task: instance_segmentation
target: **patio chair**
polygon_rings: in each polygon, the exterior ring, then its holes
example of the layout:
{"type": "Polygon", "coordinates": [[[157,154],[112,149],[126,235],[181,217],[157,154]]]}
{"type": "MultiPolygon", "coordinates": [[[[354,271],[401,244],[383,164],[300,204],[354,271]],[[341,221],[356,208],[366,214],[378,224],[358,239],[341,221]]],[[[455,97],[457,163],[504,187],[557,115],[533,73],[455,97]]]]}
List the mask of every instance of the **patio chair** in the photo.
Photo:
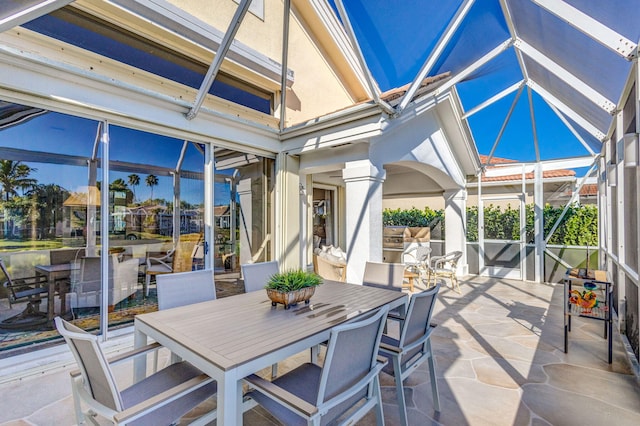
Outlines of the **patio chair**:
{"type": "MultiPolygon", "coordinates": [[[[217,299],[213,271],[209,270],[193,271],[160,275],[156,276],[158,310],[163,310],[217,299]]],[[[157,370],[158,360],[158,355],[156,351],[153,362],[154,366],[153,372],[157,370]]],[[[181,359],[174,354],[171,354],[171,363],[177,362],[181,359]]]]}
{"type": "Polygon", "coordinates": [[[437,278],[442,277],[450,279],[453,290],[460,294],[461,292],[456,275],[457,269],[457,263],[462,256],[462,251],[454,251],[441,256],[433,256],[431,259],[431,264],[428,271],[428,278],[427,280],[429,287],[433,278],[434,285],[437,278]]]}
{"type": "Polygon", "coordinates": [[[182,272],[187,272],[192,270],[193,262],[193,258],[198,249],[198,244],[202,238],[201,234],[186,234],[180,236],[180,239],[173,249],[169,251],[166,255],[159,257],[147,256],[147,264],[145,272],[145,296],[149,296],[151,277],[157,277],[158,275],[182,272]]]}
{"type": "Polygon", "coordinates": [[[405,266],[405,268],[418,271],[418,273],[424,273],[425,277],[428,275],[428,268],[430,264],[430,260],[432,249],[427,246],[410,244],[402,253],[402,262],[405,266]]]}
{"type": "MultiPolygon", "coordinates": [[[[78,365],[79,371],[71,371],[73,400],[77,423],[81,424],[87,419],[96,425],[100,424],[94,417],[99,415],[116,424],[139,425],[174,424],[183,416],[209,398],[217,393],[217,385],[214,380],[186,362],[172,364],[125,389],[120,389],[115,380],[111,365],[132,359],[136,356],[145,356],[150,352],[158,349],[160,345],[156,343],[119,355],[108,361],[98,343],[98,337],[87,332],[56,316],[55,322],[58,332],[64,337],[78,365]],[[88,406],[88,410],[83,411],[83,405],[88,406]]],[[[202,425],[216,418],[216,411],[207,411],[200,419],[202,425]]]]}
{"type": "Polygon", "coordinates": [[[425,361],[429,360],[429,371],[435,411],[440,411],[440,407],[435,368],[435,361],[432,350],[430,339],[433,329],[430,323],[435,303],[440,286],[438,283],[436,286],[420,293],[412,294],[406,316],[399,318],[389,315],[389,320],[400,319],[400,333],[398,339],[383,334],[380,346],[380,355],[388,358],[391,362],[386,365],[383,371],[395,377],[396,391],[400,413],[401,424],[404,426],[408,425],[405,396],[404,397],[403,381],[410,375],[425,361]]]}
{"type": "Polygon", "coordinates": [[[375,287],[389,290],[402,291],[403,285],[405,265],[398,263],[388,263],[366,262],[364,271],[362,284],[366,286],[375,287]]]}
{"type": "Polygon", "coordinates": [[[313,424],[354,424],[372,409],[376,409],[378,424],[384,424],[379,379],[379,373],[386,363],[379,361],[377,356],[383,327],[388,311],[387,306],[368,314],[364,319],[337,326],[332,329],[325,360],[322,367],[313,363],[305,363],[271,382],[254,375],[244,378],[252,389],[245,395],[261,405],[282,423],[288,425],[313,424]]]}
{"type": "MultiPolygon", "coordinates": [[[[279,272],[278,261],[265,262],[244,264],[241,265],[241,270],[245,288],[245,293],[263,290],[270,277],[279,272]]],[[[272,365],[272,378],[277,377],[277,362],[272,365]]]]}
{"type": "Polygon", "coordinates": [[[271,276],[279,272],[278,261],[265,262],[244,264],[241,265],[242,276],[244,281],[245,293],[251,292],[264,289],[267,282],[271,276]]]}
{"type": "Polygon", "coordinates": [[[27,304],[24,310],[17,315],[3,320],[0,326],[4,328],[15,327],[20,328],[33,326],[46,323],[48,319],[47,312],[41,312],[39,309],[43,297],[47,297],[49,283],[45,276],[38,276],[16,279],[12,279],[6,267],[3,259],[0,259],[0,269],[4,277],[2,284],[7,290],[7,297],[10,309],[14,304],[26,302],[27,304]]]}
{"type": "Polygon", "coordinates": [[[200,270],[162,275],[156,276],[157,284],[158,309],[162,310],[216,299],[216,292],[213,271],[209,270],[200,270]]]}

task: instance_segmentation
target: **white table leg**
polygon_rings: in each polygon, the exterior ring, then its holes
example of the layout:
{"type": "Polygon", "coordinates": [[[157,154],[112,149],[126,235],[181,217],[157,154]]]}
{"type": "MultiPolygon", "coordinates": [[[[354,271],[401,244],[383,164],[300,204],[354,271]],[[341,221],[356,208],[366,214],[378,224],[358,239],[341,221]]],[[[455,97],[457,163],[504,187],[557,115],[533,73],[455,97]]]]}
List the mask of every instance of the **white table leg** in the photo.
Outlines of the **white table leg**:
{"type": "MultiPolygon", "coordinates": [[[[137,356],[134,360],[134,383],[137,383],[146,377],[146,356],[137,356]]],[[[145,346],[147,343],[147,336],[143,333],[137,329],[134,329],[134,348],[136,349],[145,346]]]]}
{"type": "Polygon", "coordinates": [[[242,400],[243,396],[242,387],[242,381],[238,379],[235,371],[231,370],[224,373],[224,379],[218,382],[217,411],[218,424],[242,426],[243,418],[243,407],[242,400]]]}

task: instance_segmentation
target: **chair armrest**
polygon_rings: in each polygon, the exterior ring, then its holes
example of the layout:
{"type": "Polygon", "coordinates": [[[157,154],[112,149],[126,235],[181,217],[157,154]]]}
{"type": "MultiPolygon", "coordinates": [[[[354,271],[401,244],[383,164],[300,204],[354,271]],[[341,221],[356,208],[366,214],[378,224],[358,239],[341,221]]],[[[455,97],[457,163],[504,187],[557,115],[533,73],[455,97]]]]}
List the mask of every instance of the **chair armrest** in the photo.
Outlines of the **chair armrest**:
{"type": "Polygon", "coordinates": [[[305,401],[297,396],[278,386],[254,374],[253,374],[244,378],[247,383],[255,389],[268,397],[284,404],[290,407],[308,417],[310,417],[317,413],[318,409],[313,405],[305,401]]]}
{"type": "Polygon", "coordinates": [[[137,356],[145,355],[149,353],[160,349],[163,346],[159,343],[155,342],[139,348],[131,350],[121,354],[116,355],[108,359],[108,363],[114,365],[121,363],[130,359],[137,356]]]}
{"type": "Polygon", "coordinates": [[[428,340],[429,340],[434,329],[434,328],[430,327],[425,334],[420,338],[410,344],[405,345],[403,349],[406,353],[417,347],[423,344],[428,340]]]}
{"type": "Polygon", "coordinates": [[[381,342],[379,348],[380,351],[384,353],[389,353],[387,354],[394,355],[400,354],[404,351],[401,348],[387,344],[383,342],[381,342]]]}
{"type": "Polygon", "coordinates": [[[172,266],[173,265],[169,264],[173,262],[169,255],[159,258],[152,257],[148,257],[146,263],[147,263],[147,267],[151,267],[154,263],[156,264],[160,264],[172,270],[172,266]],[[169,262],[170,263],[164,262],[166,261],[165,260],[169,262]]]}
{"type": "Polygon", "coordinates": [[[388,363],[387,359],[381,360],[379,358],[374,368],[364,377],[356,383],[350,386],[349,390],[346,390],[340,394],[324,402],[321,407],[321,410],[325,412],[330,409],[349,399],[361,389],[373,380],[388,363]]]}
{"type": "Polygon", "coordinates": [[[160,408],[169,403],[212,382],[214,380],[205,374],[202,374],[191,379],[165,391],[149,399],[122,411],[114,415],[114,419],[117,424],[128,423],[148,413],[160,408]]]}
{"type": "Polygon", "coordinates": [[[404,316],[400,315],[390,312],[387,315],[387,319],[398,321],[403,321],[407,318],[404,316]]]}

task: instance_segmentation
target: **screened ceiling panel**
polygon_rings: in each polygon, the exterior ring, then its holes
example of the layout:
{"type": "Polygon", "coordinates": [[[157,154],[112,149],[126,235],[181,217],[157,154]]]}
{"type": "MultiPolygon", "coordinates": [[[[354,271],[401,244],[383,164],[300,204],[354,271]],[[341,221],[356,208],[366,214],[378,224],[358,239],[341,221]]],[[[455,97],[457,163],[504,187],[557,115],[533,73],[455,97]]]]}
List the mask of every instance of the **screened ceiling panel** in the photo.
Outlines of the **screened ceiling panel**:
{"type": "Polygon", "coordinates": [[[567,3],[596,19],[617,32],[631,40],[637,42],[640,37],[640,26],[637,21],[640,16],[640,0],[602,0],[598,1],[590,0],[563,0],[567,3]]]}
{"type": "MultiPolygon", "coordinates": [[[[381,89],[385,91],[402,85],[412,81],[449,22],[455,14],[462,0],[442,0],[425,5],[424,0],[405,0],[400,4],[396,2],[373,2],[366,0],[342,0],[362,49],[367,59],[367,64],[381,89]],[[411,30],[411,37],[406,37],[406,31],[397,31],[393,29],[398,26],[411,30]]],[[[335,0],[330,0],[330,4],[335,4],[335,0]]]]}
{"type": "Polygon", "coordinates": [[[580,126],[572,119],[565,114],[561,112],[560,113],[565,119],[581,137],[586,144],[596,153],[600,153],[602,146],[602,142],[600,141],[580,126]]]}
{"type": "Polygon", "coordinates": [[[571,107],[574,111],[587,120],[604,134],[606,134],[613,119],[611,115],[591,101],[591,100],[573,88],[542,66],[525,55],[523,55],[525,66],[531,80],[540,85],[566,105],[571,107]]]}
{"type": "Polygon", "coordinates": [[[436,75],[440,73],[449,71],[455,74],[463,70],[481,58],[510,37],[507,25],[498,2],[494,0],[477,0],[445,49],[430,75],[436,75]]]}
{"type": "Polygon", "coordinates": [[[538,6],[530,0],[507,0],[513,15],[517,36],[522,39],[554,62],[577,77],[613,102],[617,102],[632,64],[614,52],[550,13],[538,6]],[[605,74],[609,78],[601,78],[605,74]]]}
{"type": "Polygon", "coordinates": [[[493,60],[483,66],[456,85],[459,94],[466,112],[505,89],[523,80],[522,74],[519,69],[516,55],[514,49],[508,49],[493,60]]]}

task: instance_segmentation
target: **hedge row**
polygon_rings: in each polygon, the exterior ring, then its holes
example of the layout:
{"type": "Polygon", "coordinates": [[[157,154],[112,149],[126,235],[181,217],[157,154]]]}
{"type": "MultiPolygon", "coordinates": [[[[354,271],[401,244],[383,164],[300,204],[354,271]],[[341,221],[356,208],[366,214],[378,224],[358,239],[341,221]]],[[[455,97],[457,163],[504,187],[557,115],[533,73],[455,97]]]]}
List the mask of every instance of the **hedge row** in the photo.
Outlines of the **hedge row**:
{"type": "MultiPolygon", "coordinates": [[[[547,244],[560,245],[585,245],[598,246],[598,211],[596,205],[583,205],[573,204],[568,209],[560,224],[547,244]]],[[[424,210],[413,208],[408,210],[396,209],[384,209],[383,214],[383,222],[385,226],[429,226],[432,230],[432,238],[439,239],[433,235],[444,234],[444,210],[433,210],[426,206],[424,210]],[[433,232],[435,228],[439,228],[437,233],[433,232]]],[[[519,209],[514,209],[509,205],[503,209],[499,206],[490,205],[484,207],[485,229],[485,239],[505,239],[520,240],[519,215],[519,209]]],[[[478,206],[467,207],[467,242],[478,242],[478,206]]],[[[543,210],[544,235],[547,236],[559,217],[564,208],[546,205],[543,210]]],[[[533,205],[525,205],[526,220],[526,241],[532,243],[534,240],[534,216],[533,205]]]]}

